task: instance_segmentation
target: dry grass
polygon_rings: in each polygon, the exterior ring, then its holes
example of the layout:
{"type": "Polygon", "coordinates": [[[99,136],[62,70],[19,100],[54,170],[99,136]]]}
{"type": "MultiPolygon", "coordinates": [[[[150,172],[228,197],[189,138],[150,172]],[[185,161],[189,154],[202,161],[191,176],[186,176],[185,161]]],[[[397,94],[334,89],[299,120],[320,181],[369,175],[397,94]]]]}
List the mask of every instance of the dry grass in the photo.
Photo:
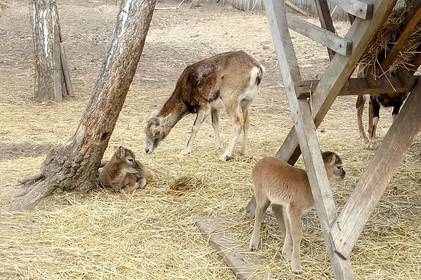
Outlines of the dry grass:
{"type": "MultiPolygon", "coordinates": [[[[403,5],[393,10],[384,24],[377,33],[376,37],[370,43],[368,50],[362,57],[360,61],[360,69],[363,70],[367,69],[376,77],[382,76],[384,72],[380,65],[379,58],[387,55],[399,38],[399,34],[403,31],[401,29],[403,25],[407,20],[408,14],[413,6],[414,0],[405,0],[403,5]]],[[[419,23],[409,37],[405,45],[399,53],[388,70],[387,71],[393,72],[403,68],[408,70],[413,68],[413,62],[419,51],[417,51],[421,43],[421,23],[419,23]]]]}
{"type": "MultiPolygon", "coordinates": [[[[23,213],[8,213],[7,203],[18,179],[36,173],[44,157],[38,153],[12,153],[2,148],[0,162],[0,279],[235,279],[231,272],[199,232],[194,223],[196,217],[210,215],[226,217],[227,231],[247,247],[252,229],[252,221],[240,219],[240,213],[251,195],[250,169],[261,156],[273,154],[291,127],[285,94],[276,88],[279,77],[276,71],[275,57],[266,23],[262,15],[245,14],[234,11],[199,9],[177,11],[157,11],[154,19],[139,69],[112,137],[110,146],[124,145],[136,152],[138,159],[156,171],[156,179],[144,189],[127,196],[100,190],[86,194],[62,193],[48,198],[38,209],[23,213]],[[178,155],[188,137],[193,117],[184,118],[151,156],[142,154],[144,121],[152,110],[170,94],[177,76],[185,65],[177,61],[192,61],[230,48],[243,48],[262,59],[268,71],[263,83],[262,92],[252,105],[249,153],[245,156],[236,155],[230,162],[218,161],[219,152],[213,148],[212,129],[209,120],[199,133],[192,155],[186,157],[178,155]],[[186,37],[186,29],[199,36],[190,38],[199,48],[195,49],[186,37]],[[212,46],[210,37],[222,45],[212,46]],[[236,40],[221,40],[236,35],[236,40]],[[219,26],[218,30],[211,30],[211,26],[219,26]],[[163,28],[162,21],[170,25],[163,28]],[[156,79],[149,82],[146,77],[156,79]]],[[[115,7],[85,7],[61,5],[61,17],[64,34],[70,38],[69,57],[77,69],[72,72],[78,98],[59,105],[38,106],[29,102],[27,97],[32,92],[31,64],[19,57],[30,59],[30,35],[21,48],[11,48],[18,43],[17,38],[30,32],[20,9],[12,8],[6,10],[8,21],[15,20],[10,36],[10,48],[0,54],[16,57],[16,63],[5,64],[0,74],[0,82],[8,87],[0,87],[0,141],[2,145],[29,143],[41,146],[66,142],[77,126],[97,74],[109,34],[102,30],[112,30],[115,7]],[[80,29],[77,21],[82,21],[85,29],[80,29]],[[91,37],[97,39],[86,42],[91,37]]],[[[421,238],[419,218],[421,214],[421,138],[418,137],[372,216],[354,252],[352,263],[358,279],[420,279],[421,238]]],[[[304,220],[304,239],[301,256],[305,273],[300,277],[294,276],[280,254],[282,240],[273,217],[269,214],[264,227],[262,248],[256,254],[268,263],[254,267],[257,273],[262,273],[269,279],[324,279],[332,277],[315,213],[311,212],[304,220]]],[[[347,174],[346,180],[333,187],[335,199],[341,207],[374,152],[361,149],[356,128],[354,98],[345,97],[338,100],[319,131],[319,139],[324,150],[336,151],[342,156],[347,174]]],[[[325,48],[293,33],[304,78],[313,78],[328,62],[325,48]]],[[[383,111],[378,130],[381,137],[385,134],[391,122],[390,114],[383,111]]],[[[231,130],[225,117],[222,121],[222,136],[226,144],[231,130]]],[[[106,156],[113,154],[111,147],[106,156]]]]}

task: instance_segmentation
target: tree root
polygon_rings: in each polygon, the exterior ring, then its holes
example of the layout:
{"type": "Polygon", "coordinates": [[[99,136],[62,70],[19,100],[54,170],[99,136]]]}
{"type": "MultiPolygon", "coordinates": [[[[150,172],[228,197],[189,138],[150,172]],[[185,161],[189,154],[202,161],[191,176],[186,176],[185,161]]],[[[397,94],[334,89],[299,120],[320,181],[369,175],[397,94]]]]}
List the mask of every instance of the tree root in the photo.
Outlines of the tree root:
{"type": "MultiPolygon", "coordinates": [[[[44,179],[41,179],[33,185],[28,191],[20,196],[16,199],[11,207],[11,210],[20,211],[25,209],[29,209],[35,206],[38,202],[52,193],[58,186],[49,181],[42,177],[40,177],[44,179]]],[[[31,181],[34,182],[36,181],[31,181]]]]}
{"type": "Polygon", "coordinates": [[[29,176],[24,178],[20,180],[18,180],[18,183],[22,185],[27,186],[34,183],[34,182],[44,178],[44,175],[40,173],[40,174],[29,176]]]}

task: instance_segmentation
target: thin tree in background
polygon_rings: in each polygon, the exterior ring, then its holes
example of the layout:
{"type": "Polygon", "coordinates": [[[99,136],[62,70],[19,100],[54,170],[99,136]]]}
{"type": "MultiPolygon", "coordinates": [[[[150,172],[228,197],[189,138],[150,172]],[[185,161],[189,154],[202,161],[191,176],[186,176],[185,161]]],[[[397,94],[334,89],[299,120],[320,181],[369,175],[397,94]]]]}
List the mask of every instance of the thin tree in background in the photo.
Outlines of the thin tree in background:
{"type": "Polygon", "coordinates": [[[65,191],[88,191],[96,187],[96,177],[100,162],[106,149],[136,70],[143,48],[155,6],[157,0],[123,0],[121,6],[109,51],[98,78],[91,98],[73,137],[65,144],[51,150],[42,165],[41,174],[23,182],[28,188],[27,193],[15,200],[14,209],[23,209],[33,206],[40,200],[58,189],[65,191]]]}
{"type": "Polygon", "coordinates": [[[36,101],[41,102],[50,101],[61,102],[64,97],[73,95],[73,91],[65,53],[63,45],[57,7],[55,0],[32,0],[31,7],[31,18],[35,60],[35,92],[34,96],[36,101]]]}

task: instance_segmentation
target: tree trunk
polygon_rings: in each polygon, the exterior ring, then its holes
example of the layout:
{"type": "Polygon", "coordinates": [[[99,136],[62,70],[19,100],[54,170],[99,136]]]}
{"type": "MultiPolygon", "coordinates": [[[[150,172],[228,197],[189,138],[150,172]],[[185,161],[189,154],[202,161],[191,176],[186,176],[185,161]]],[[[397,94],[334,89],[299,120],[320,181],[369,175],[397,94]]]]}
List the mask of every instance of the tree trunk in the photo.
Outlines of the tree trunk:
{"type": "Polygon", "coordinates": [[[62,44],[61,32],[59,23],[58,12],[55,0],[32,0],[32,18],[31,16],[35,58],[35,100],[39,102],[51,101],[60,102],[68,95],[73,95],[73,90],[71,84],[70,77],[67,65],[67,60],[64,53],[64,48],[62,44]]]}
{"type": "Polygon", "coordinates": [[[111,45],[105,62],[97,79],[93,94],[90,100],[74,135],[65,145],[53,149],[46,158],[41,168],[41,176],[25,183],[31,187],[26,194],[15,201],[13,209],[24,209],[35,205],[39,200],[48,195],[58,188],[65,191],[88,191],[97,186],[96,178],[99,165],[107,146],[136,70],[143,48],[155,6],[157,0],[124,0],[121,5],[111,45]]]}

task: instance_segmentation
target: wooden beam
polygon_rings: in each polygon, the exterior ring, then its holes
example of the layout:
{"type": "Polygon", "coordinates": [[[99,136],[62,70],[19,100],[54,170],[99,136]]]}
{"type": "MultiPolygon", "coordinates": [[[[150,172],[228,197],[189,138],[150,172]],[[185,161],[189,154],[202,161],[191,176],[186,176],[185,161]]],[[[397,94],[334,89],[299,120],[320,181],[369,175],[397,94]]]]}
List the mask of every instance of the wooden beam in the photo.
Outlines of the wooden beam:
{"type": "Polygon", "coordinates": [[[370,3],[367,3],[367,1],[351,0],[333,0],[333,3],[334,2],[339,6],[346,12],[362,19],[371,19],[373,16],[374,4],[370,3]]]}
{"type": "MultiPolygon", "coordinates": [[[[400,94],[410,92],[413,88],[415,84],[420,78],[420,76],[415,76],[406,83],[402,82],[398,77],[387,77],[383,76],[377,80],[373,80],[366,78],[351,78],[347,81],[342,89],[339,94],[340,96],[351,95],[360,95],[383,94],[400,94]]],[[[309,97],[315,90],[320,80],[307,80],[305,81],[301,81],[298,88],[299,95],[298,96],[299,99],[304,99],[309,97]]]]}
{"type": "Polygon", "coordinates": [[[290,105],[291,113],[303,152],[305,164],[313,195],[315,202],[316,209],[320,222],[325,243],[336,279],[354,279],[352,269],[349,260],[345,260],[335,253],[330,237],[329,231],[331,223],[336,219],[336,209],[329,183],[324,166],[316,133],[316,129],[314,125],[307,100],[298,100],[296,91],[298,84],[301,79],[296,57],[289,31],[287,25],[286,10],[283,1],[275,0],[265,0],[264,3],[278,59],[278,63],[290,105]]]}
{"type": "Polygon", "coordinates": [[[382,69],[388,69],[392,64],[395,59],[398,55],[399,53],[405,45],[409,37],[417,26],[419,21],[421,20],[421,2],[419,2],[418,8],[415,13],[408,22],[405,27],[398,40],[387,55],[385,59],[381,64],[382,69]]]}
{"type": "MultiPolygon", "coordinates": [[[[361,57],[379,28],[381,27],[385,19],[394,7],[396,0],[376,0],[374,4],[374,17],[370,20],[363,20],[356,18],[346,36],[353,41],[353,49],[351,55],[347,57],[341,56],[335,56],[326,70],[317,86],[311,99],[312,105],[312,113],[315,125],[318,127],[327,113],[334,101],[336,97],[341,91],[346,82],[354,70],[361,57]]],[[[293,127],[284,142],[278,151],[276,156],[288,162],[293,165],[299,157],[300,153],[297,136],[293,127]]]]}
{"type": "MultiPolygon", "coordinates": [[[[220,218],[210,217],[201,217],[196,220],[196,224],[203,235],[208,239],[211,246],[222,256],[224,261],[236,276],[240,280],[256,279],[257,278],[251,269],[251,265],[243,259],[245,254],[249,258],[253,258],[251,257],[247,248],[241,248],[241,246],[235,238],[227,235],[224,231],[224,226],[220,218]]],[[[259,277],[259,279],[263,279],[265,277],[259,277]]]]}
{"type": "MultiPolygon", "coordinates": [[[[315,0],[316,9],[320,20],[321,25],[323,28],[336,34],[334,25],[333,24],[332,17],[331,17],[328,5],[327,0],[315,0]]],[[[330,61],[333,57],[335,53],[334,51],[328,48],[327,49],[330,61]]]]}
{"type": "Polygon", "coordinates": [[[343,210],[340,215],[332,226],[331,235],[337,251],[347,259],[350,255],[353,247],[361,233],[370,215],[379,201],[394,173],[403,159],[405,153],[418,133],[421,129],[421,81],[417,85],[409,96],[391,127],[382,142],[373,159],[369,162],[368,166],[348,200],[343,210]]]}
{"type": "Polygon", "coordinates": [[[352,50],[352,41],[348,39],[342,38],[334,33],[328,30],[319,27],[315,25],[310,23],[303,19],[297,16],[291,14],[287,14],[287,19],[289,28],[319,43],[340,54],[344,56],[348,56],[352,50]]]}

